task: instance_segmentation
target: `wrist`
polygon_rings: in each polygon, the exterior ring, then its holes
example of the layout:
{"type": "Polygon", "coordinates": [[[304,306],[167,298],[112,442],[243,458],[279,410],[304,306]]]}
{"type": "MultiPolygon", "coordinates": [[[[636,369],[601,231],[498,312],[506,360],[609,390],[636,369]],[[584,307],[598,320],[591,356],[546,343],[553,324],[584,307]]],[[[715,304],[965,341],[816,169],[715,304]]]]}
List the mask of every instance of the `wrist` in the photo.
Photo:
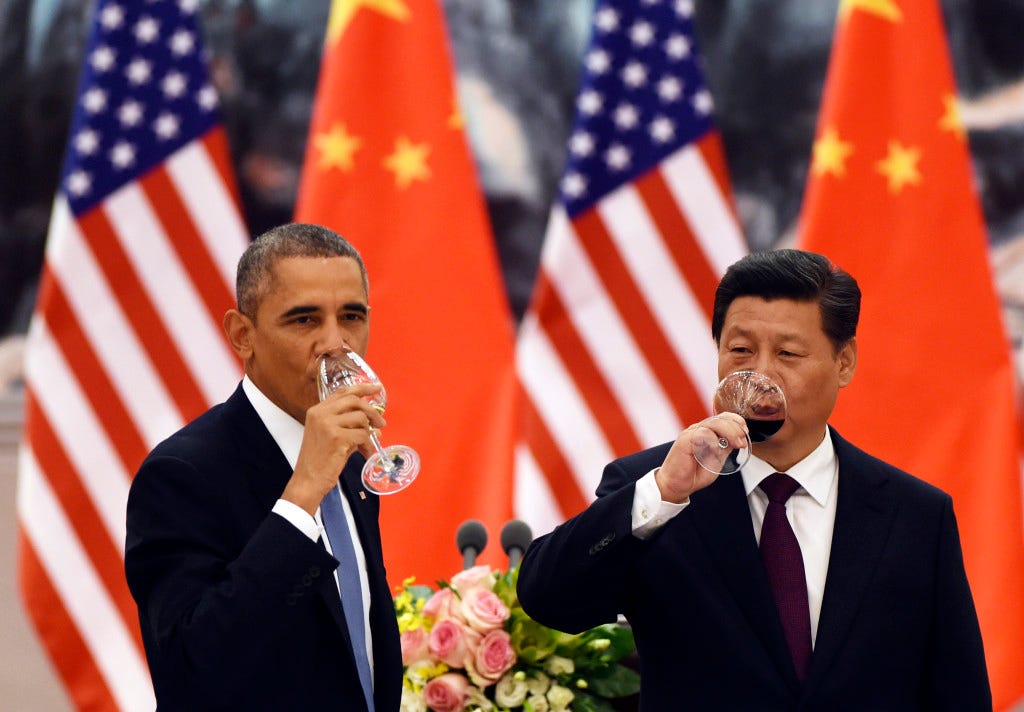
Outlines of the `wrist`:
{"type": "Polygon", "coordinates": [[[672,486],[671,479],[665,475],[662,468],[655,469],[654,478],[663,501],[675,504],[684,504],[688,502],[692,489],[681,488],[672,486]]]}
{"type": "Polygon", "coordinates": [[[294,473],[281,495],[280,498],[301,508],[311,516],[315,516],[316,511],[326,493],[317,488],[312,486],[302,478],[298,478],[294,473]]]}

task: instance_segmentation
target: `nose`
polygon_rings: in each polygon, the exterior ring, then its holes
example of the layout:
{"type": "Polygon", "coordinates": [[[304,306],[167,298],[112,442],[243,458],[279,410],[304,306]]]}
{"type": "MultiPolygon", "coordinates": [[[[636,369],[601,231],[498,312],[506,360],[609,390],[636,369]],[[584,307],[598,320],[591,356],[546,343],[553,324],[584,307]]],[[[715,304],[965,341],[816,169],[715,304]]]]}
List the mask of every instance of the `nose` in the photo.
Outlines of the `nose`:
{"type": "Polygon", "coordinates": [[[772,354],[760,351],[757,356],[752,370],[761,374],[765,375],[774,380],[777,375],[772,356],[772,354]]]}
{"type": "Polygon", "coordinates": [[[317,341],[317,345],[316,352],[318,356],[332,355],[338,355],[350,349],[347,340],[347,334],[341,326],[333,322],[331,322],[325,325],[317,341]]]}

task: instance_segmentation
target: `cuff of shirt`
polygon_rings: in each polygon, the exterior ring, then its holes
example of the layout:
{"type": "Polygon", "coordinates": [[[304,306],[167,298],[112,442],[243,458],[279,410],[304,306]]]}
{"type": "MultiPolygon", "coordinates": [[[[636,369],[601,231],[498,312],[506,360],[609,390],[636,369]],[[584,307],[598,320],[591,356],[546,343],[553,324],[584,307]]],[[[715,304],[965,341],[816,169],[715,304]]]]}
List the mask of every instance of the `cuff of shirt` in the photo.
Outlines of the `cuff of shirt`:
{"type": "Polygon", "coordinates": [[[278,499],[272,509],[272,512],[284,518],[313,541],[316,541],[321,535],[321,528],[314,517],[297,505],[287,500],[278,499]]]}
{"type": "Polygon", "coordinates": [[[656,468],[640,478],[636,483],[632,511],[632,534],[641,539],[647,538],[678,514],[689,504],[689,500],[680,504],[673,503],[662,500],[660,490],[655,479],[656,468]]]}

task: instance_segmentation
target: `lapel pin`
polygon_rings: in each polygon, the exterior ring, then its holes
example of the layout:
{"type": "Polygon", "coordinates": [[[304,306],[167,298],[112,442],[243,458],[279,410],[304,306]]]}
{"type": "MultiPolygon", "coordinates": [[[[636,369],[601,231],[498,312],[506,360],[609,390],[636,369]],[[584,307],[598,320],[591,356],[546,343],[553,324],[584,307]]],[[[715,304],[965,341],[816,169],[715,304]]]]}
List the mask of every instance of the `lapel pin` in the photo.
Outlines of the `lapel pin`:
{"type": "Polygon", "coordinates": [[[362,491],[359,492],[359,496],[361,500],[365,500],[366,499],[366,495],[365,491],[360,490],[362,491]]]}

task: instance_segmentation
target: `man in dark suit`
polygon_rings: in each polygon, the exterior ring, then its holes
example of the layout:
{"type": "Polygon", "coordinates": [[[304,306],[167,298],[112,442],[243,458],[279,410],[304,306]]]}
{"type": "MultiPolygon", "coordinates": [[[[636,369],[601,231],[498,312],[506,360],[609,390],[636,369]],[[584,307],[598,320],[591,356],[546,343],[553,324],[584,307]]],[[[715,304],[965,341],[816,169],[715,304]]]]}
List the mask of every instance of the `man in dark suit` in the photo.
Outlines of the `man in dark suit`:
{"type": "Polygon", "coordinates": [[[126,574],[138,608],[147,657],[160,710],[398,710],[401,693],[402,666],[397,626],[383,562],[378,524],[379,501],[361,487],[360,470],[370,448],[369,429],[383,427],[383,417],[364,400],[380,386],[343,387],[320,403],[316,386],[318,357],[347,345],[364,354],[370,330],[366,269],[354,248],[333,232],[318,226],[295,224],[272,229],[254,241],[238,263],[237,307],[224,316],[226,337],[245,365],[245,377],[233,395],[157,446],[142,465],[133,482],[127,508],[126,574]]]}
{"type": "MultiPolygon", "coordinates": [[[[782,386],[788,405],[786,421],[773,438],[753,445],[753,456],[737,475],[721,476],[701,468],[693,457],[695,443],[710,435],[725,450],[745,446],[748,435],[743,418],[727,413],[686,427],[674,441],[612,462],[606,468],[593,505],[532,544],[522,563],[517,588],[523,608],[539,622],[573,633],[625,615],[634,630],[641,664],[641,710],[872,710],[989,710],[992,704],[978,622],[965,573],[951,499],[947,494],[859,450],[826,425],[841,388],[849,384],[856,368],[860,292],[854,279],[821,256],[793,249],[751,254],[729,268],[716,292],[711,331],[719,348],[719,377],[741,370],[765,373],[782,386]]],[[[908,412],[906,438],[922,425],[908,412]]],[[[880,402],[880,408],[908,405],[880,402]]]]}

